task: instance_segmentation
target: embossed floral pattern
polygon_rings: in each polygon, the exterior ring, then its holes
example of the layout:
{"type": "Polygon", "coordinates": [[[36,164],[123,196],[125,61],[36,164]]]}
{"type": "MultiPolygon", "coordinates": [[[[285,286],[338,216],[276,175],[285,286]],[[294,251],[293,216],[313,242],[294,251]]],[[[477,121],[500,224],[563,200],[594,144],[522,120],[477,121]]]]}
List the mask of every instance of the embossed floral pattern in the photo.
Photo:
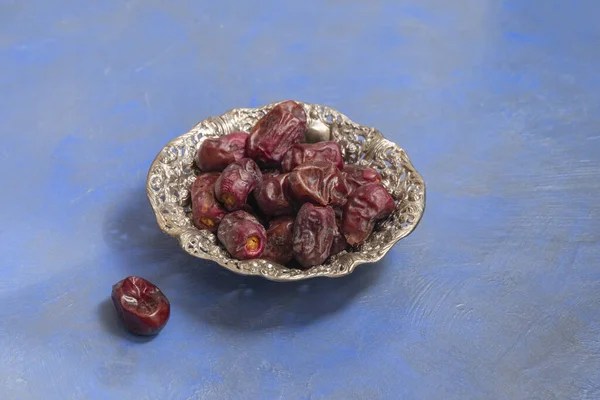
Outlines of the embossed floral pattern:
{"type": "Polygon", "coordinates": [[[200,258],[212,260],[237,273],[248,275],[259,275],[275,281],[290,281],[319,276],[338,277],[351,273],[359,264],[377,262],[396,242],[409,234],[415,228],[422,216],[425,205],[425,183],[412,165],[403,149],[387,139],[376,129],[358,125],[336,110],[323,106],[299,102],[304,108],[308,117],[308,126],[324,123],[331,131],[332,140],[340,144],[345,162],[366,165],[378,170],[382,177],[382,183],[397,203],[394,212],[386,219],[379,222],[370,237],[360,247],[331,256],[324,264],[305,270],[290,269],[276,263],[260,259],[242,261],[233,259],[218,243],[215,235],[207,231],[200,231],[194,226],[191,213],[189,192],[197,173],[193,158],[202,141],[209,137],[217,137],[236,131],[248,132],[261,117],[278,103],[273,103],[256,109],[240,108],[231,110],[219,117],[211,117],[200,122],[188,132],[167,144],[157,156],[150,169],[147,181],[147,194],[161,229],[166,233],[178,239],[183,249],[190,254],[200,258]]]}

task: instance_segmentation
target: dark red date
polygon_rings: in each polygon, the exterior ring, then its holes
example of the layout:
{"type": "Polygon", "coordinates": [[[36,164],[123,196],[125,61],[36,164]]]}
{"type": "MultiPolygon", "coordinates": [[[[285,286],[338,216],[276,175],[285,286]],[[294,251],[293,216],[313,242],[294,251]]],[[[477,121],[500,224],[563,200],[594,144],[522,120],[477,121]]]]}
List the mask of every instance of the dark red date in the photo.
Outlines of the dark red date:
{"type": "Polygon", "coordinates": [[[256,202],[262,213],[268,216],[272,216],[289,215],[294,211],[287,192],[288,178],[289,174],[282,174],[276,175],[268,173],[263,175],[262,184],[256,188],[253,194],[256,202]]]}
{"type": "Polygon", "coordinates": [[[244,132],[236,132],[216,138],[207,138],[201,145],[196,156],[196,163],[201,171],[222,171],[230,164],[243,158],[245,154],[245,150],[248,134],[244,132]]]}
{"type": "Polygon", "coordinates": [[[348,247],[348,243],[345,237],[341,231],[341,226],[342,222],[340,218],[336,215],[336,230],[334,234],[330,255],[334,255],[339,253],[344,250],[348,247]]]}
{"type": "Polygon", "coordinates": [[[342,219],[342,232],[351,246],[361,245],[372,232],[376,221],[386,217],[392,213],[395,207],[395,202],[383,185],[379,183],[370,183],[356,189],[349,197],[347,202],[344,207],[342,219]]]}
{"type": "Polygon", "coordinates": [[[330,141],[306,144],[299,143],[292,146],[285,154],[282,161],[282,169],[284,172],[288,172],[300,165],[309,162],[332,162],[338,169],[343,169],[343,162],[341,149],[338,143],[330,141]]]}
{"type": "Polygon", "coordinates": [[[296,260],[305,268],[321,264],[329,257],[333,241],[334,235],[337,230],[334,211],[330,206],[324,207],[316,206],[310,203],[304,203],[300,209],[295,221],[293,235],[293,253],[296,260]]]}
{"type": "Polygon", "coordinates": [[[289,176],[289,190],[294,199],[300,202],[310,202],[321,205],[341,206],[345,204],[349,191],[346,185],[343,174],[333,163],[325,162],[313,162],[300,165],[293,170],[289,176]]]}
{"type": "Polygon", "coordinates": [[[380,174],[374,169],[369,167],[355,164],[349,165],[344,165],[343,169],[345,177],[346,182],[351,193],[356,189],[361,186],[365,185],[369,183],[374,183],[381,182],[382,179],[380,174]]]}
{"type": "Polygon", "coordinates": [[[226,214],[226,210],[216,201],[214,194],[215,185],[220,173],[205,173],[198,176],[194,182],[190,191],[191,196],[193,220],[194,224],[198,229],[216,232],[219,224],[226,214]]]}
{"type": "Polygon", "coordinates": [[[282,265],[288,264],[292,259],[293,255],[292,244],[294,221],[295,221],[293,217],[285,216],[276,219],[270,222],[269,228],[266,232],[267,236],[267,243],[262,258],[264,258],[278,263],[282,265]]]}
{"type": "Polygon", "coordinates": [[[229,165],[221,174],[215,184],[215,197],[224,205],[227,210],[232,211],[241,209],[246,202],[248,195],[258,186],[262,183],[262,174],[259,168],[253,160],[249,158],[243,158],[229,165]]]}
{"type": "Polygon", "coordinates": [[[267,241],[266,232],[264,228],[255,217],[248,213],[240,210],[227,215],[223,219],[218,229],[217,236],[219,240],[230,254],[233,257],[240,260],[260,257],[263,253],[267,241]]]}
{"type": "Polygon", "coordinates": [[[302,106],[294,101],[285,101],[276,106],[257,122],[251,131],[246,146],[246,152],[247,156],[253,158],[257,163],[263,167],[278,167],[284,155],[292,145],[299,142],[303,139],[306,129],[306,115],[302,106]]]}
{"type": "Polygon", "coordinates": [[[148,336],[158,334],[165,326],[170,316],[170,302],[157,286],[142,278],[134,276],[130,276],[113,285],[111,296],[114,306],[127,329],[134,334],[148,336]]]}

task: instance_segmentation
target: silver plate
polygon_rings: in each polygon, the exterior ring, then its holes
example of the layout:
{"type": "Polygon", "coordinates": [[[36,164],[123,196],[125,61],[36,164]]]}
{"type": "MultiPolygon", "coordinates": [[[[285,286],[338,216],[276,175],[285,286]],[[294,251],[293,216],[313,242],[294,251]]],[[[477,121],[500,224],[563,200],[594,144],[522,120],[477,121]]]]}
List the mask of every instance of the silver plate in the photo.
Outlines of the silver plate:
{"type": "Polygon", "coordinates": [[[194,156],[204,138],[221,136],[239,130],[249,132],[256,122],[278,103],[273,103],[257,108],[235,108],[218,117],[210,117],[200,122],[188,132],[168,143],[157,156],[151,165],[147,180],[146,191],[161,230],[178,239],[182,248],[191,255],[213,261],[234,272],[245,275],[259,275],[274,281],[292,281],[321,276],[330,277],[340,277],[350,274],[358,265],[379,261],[394,244],[412,232],[422,217],[425,206],[425,183],[413,166],[404,150],[394,143],[384,138],[382,134],[374,128],[358,125],[336,110],[320,105],[297,102],[303,106],[308,117],[308,138],[313,141],[330,139],[340,143],[346,163],[356,163],[371,166],[381,173],[383,183],[397,203],[395,210],[388,218],[379,222],[374,231],[362,246],[331,257],[323,264],[304,271],[285,267],[276,263],[260,259],[240,261],[232,258],[219,244],[214,234],[194,228],[189,205],[189,190],[195,178],[194,156]]]}

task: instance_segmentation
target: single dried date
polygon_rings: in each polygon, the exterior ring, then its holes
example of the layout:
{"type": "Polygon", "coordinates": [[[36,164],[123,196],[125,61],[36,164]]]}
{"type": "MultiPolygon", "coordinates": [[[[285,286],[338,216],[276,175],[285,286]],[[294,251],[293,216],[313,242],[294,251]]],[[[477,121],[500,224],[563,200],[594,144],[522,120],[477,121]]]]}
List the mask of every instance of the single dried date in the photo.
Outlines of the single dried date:
{"type": "Polygon", "coordinates": [[[321,264],[329,257],[334,237],[337,230],[334,211],[330,206],[324,207],[316,206],[310,203],[304,203],[300,209],[295,221],[293,235],[293,253],[296,260],[305,268],[321,264]]]}
{"type": "Polygon", "coordinates": [[[260,257],[263,253],[267,241],[266,232],[264,228],[254,216],[244,211],[240,210],[227,215],[223,219],[218,229],[217,236],[219,240],[230,254],[233,257],[240,260],[260,257]]]}
{"type": "Polygon", "coordinates": [[[190,191],[191,196],[193,221],[195,226],[199,229],[204,230],[208,230],[212,232],[216,232],[219,224],[226,214],[226,210],[216,201],[214,194],[215,185],[220,173],[205,173],[198,176],[194,182],[190,191]]]}
{"type": "Polygon", "coordinates": [[[134,276],[130,276],[113,285],[111,296],[114,306],[127,329],[134,334],[148,336],[158,334],[165,326],[170,316],[170,304],[168,299],[157,286],[142,278],[134,276]]]}
{"type": "Polygon", "coordinates": [[[345,177],[346,182],[351,193],[356,189],[361,186],[371,183],[381,182],[382,178],[380,174],[374,169],[366,166],[355,164],[347,164],[349,165],[344,165],[343,170],[345,177]]]}
{"type": "Polygon", "coordinates": [[[289,190],[294,199],[300,202],[310,202],[321,205],[341,206],[345,204],[349,193],[343,174],[333,163],[327,162],[314,162],[303,164],[295,168],[289,175],[289,190]]]}
{"type": "Polygon", "coordinates": [[[372,232],[376,221],[386,217],[392,213],[395,207],[395,202],[383,185],[379,183],[370,183],[356,189],[349,197],[347,202],[344,207],[342,219],[342,232],[351,246],[361,245],[372,232]]]}
{"type": "Polygon", "coordinates": [[[245,154],[245,150],[248,134],[244,132],[234,132],[223,136],[215,138],[208,138],[204,140],[199,149],[196,156],[196,163],[200,170],[208,172],[213,171],[222,171],[230,164],[243,158],[245,154]]]}
{"type": "Polygon", "coordinates": [[[289,215],[293,212],[293,208],[287,193],[288,191],[287,187],[289,174],[278,174],[276,175],[269,173],[263,174],[262,184],[255,189],[253,193],[256,203],[264,215],[271,216],[289,215]]]}
{"type": "Polygon", "coordinates": [[[246,202],[248,195],[258,186],[262,183],[262,174],[259,168],[253,160],[249,158],[243,158],[229,165],[221,174],[215,184],[215,197],[224,205],[227,210],[232,211],[241,209],[246,202]]]}
{"type": "Polygon", "coordinates": [[[278,167],[284,155],[292,145],[299,142],[303,139],[306,129],[306,113],[301,105],[293,101],[286,101],[277,105],[263,117],[256,124],[251,131],[246,146],[246,154],[257,162],[262,167],[278,167]]]}
{"type": "Polygon", "coordinates": [[[338,143],[330,141],[307,144],[299,143],[292,146],[285,154],[282,161],[282,169],[285,173],[291,171],[299,165],[309,162],[316,162],[321,161],[333,163],[337,168],[342,169],[343,167],[343,161],[341,149],[338,143]]]}
{"type": "Polygon", "coordinates": [[[282,265],[286,265],[291,261],[293,256],[292,243],[294,222],[294,218],[289,216],[285,216],[276,219],[270,222],[269,228],[266,232],[267,236],[267,243],[262,258],[264,258],[278,263],[282,265]]]}

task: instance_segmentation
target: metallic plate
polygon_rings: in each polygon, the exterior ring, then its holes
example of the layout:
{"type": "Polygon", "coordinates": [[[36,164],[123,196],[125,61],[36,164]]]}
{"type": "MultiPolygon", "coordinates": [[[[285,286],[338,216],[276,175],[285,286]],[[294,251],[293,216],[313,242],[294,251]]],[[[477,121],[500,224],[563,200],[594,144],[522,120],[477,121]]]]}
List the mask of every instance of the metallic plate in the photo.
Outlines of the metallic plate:
{"type": "Polygon", "coordinates": [[[249,132],[256,122],[278,103],[273,103],[257,108],[241,108],[233,109],[218,117],[210,117],[200,122],[188,132],[168,143],[157,156],[152,164],[147,178],[146,191],[162,231],[178,239],[182,248],[191,255],[213,261],[234,272],[245,275],[259,275],[274,281],[293,281],[320,276],[339,277],[350,274],[358,265],[375,262],[381,259],[393,245],[413,231],[422,217],[425,207],[425,183],[411,163],[405,151],[396,144],[388,140],[376,129],[356,124],[338,111],[321,105],[298,102],[303,106],[308,117],[307,135],[311,141],[331,139],[339,143],[346,163],[357,163],[373,167],[381,173],[383,183],[397,203],[395,210],[388,218],[379,222],[374,231],[362,246],[331,256],[324,264],[313,267],[305,271],[289,268],[270,261],[259,259],[242,261],[231,258],[212,233],[198,230],[193,224],[189,204],[189,189],[195,179],[194,156],[201,143],[208,137],[217,137],[239,130],[249,132]]]}

